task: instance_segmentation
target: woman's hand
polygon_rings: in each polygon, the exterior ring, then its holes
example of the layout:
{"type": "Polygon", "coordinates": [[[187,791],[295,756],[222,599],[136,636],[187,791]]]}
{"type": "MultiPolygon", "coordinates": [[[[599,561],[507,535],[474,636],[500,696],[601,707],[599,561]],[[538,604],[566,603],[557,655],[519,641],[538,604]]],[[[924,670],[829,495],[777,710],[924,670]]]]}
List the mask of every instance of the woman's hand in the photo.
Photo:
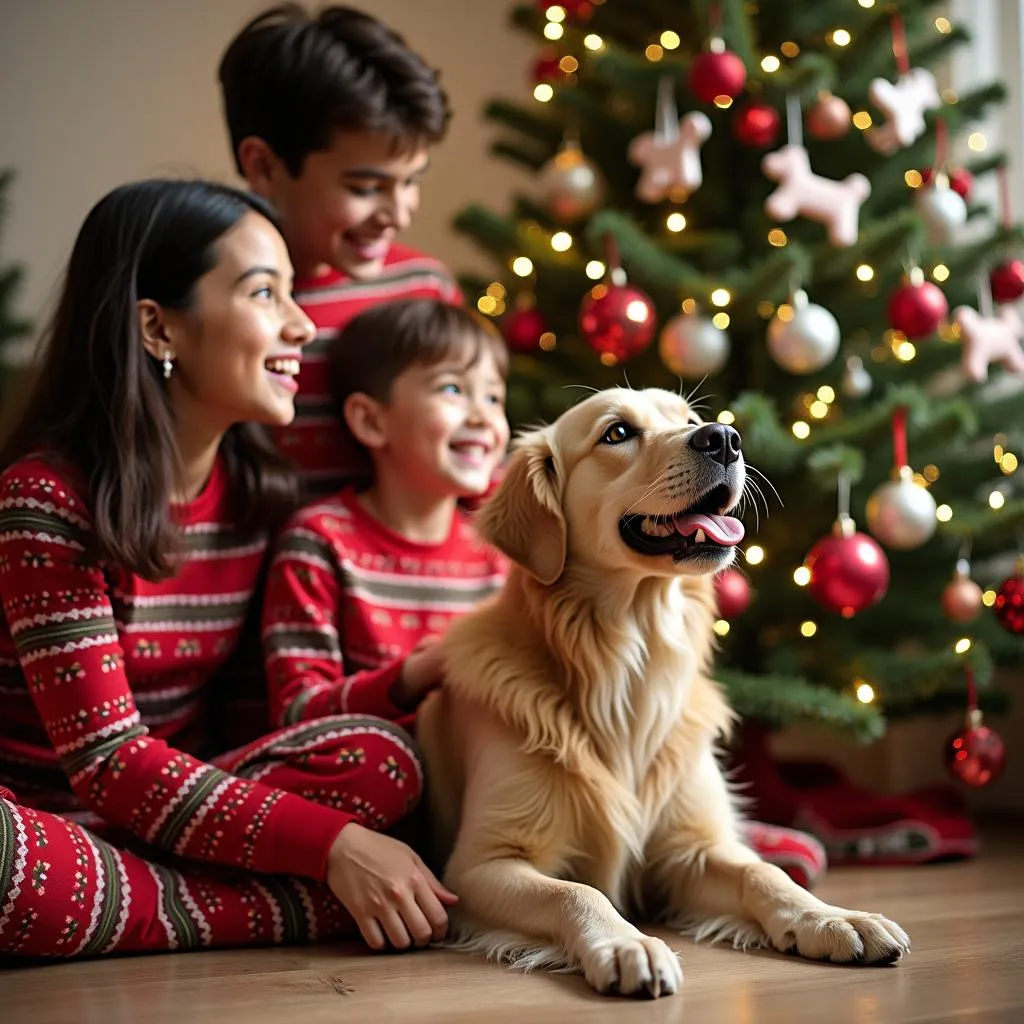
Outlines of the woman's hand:
{"type": "Polygon", "coordinates": [[[459,898],[441,884],[417,854],[406,844],[351,822],[341,830],[328,855],[327,884],[353,917],[368,945],[375,950],[383,949],[388,941],[397,949],[406,949],[411,945],[424,946],[433,941],[440,941],[446,933],[448,922],[446,907],[455,904],[459,898]]]}

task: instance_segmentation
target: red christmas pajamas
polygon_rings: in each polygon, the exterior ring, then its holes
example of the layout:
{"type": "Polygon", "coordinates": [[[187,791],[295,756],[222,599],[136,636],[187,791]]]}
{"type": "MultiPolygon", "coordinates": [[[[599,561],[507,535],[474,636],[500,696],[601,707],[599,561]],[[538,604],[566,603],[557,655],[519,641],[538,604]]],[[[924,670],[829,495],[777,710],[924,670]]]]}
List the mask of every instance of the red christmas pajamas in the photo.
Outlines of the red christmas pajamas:
{"type": "MultiPolygon", "coordinates": [[[[354,922],[325,885],[297,877],[264,874],[185,860],[120,833],[89,829],[66,818],[17,804],[14,794],[0,787],[0,955],[75,957],[115,953],[291,943],[359,934],[354,922]]],[[[395,724],[366,716],[342,715],[287,727],[212,762],[236,778],[260,782],[357,816],[367,828],[389,829],[417,803],[423,791],[423,762],[411,738],[395,724]]],[[[212,818],[194,823],[206,844],[217,844],[219,821],[231,815],[231,804],[219,806],[212,818]]],[[[258,816],[247,830],[254,841],[260,826],[258,816]]]]}

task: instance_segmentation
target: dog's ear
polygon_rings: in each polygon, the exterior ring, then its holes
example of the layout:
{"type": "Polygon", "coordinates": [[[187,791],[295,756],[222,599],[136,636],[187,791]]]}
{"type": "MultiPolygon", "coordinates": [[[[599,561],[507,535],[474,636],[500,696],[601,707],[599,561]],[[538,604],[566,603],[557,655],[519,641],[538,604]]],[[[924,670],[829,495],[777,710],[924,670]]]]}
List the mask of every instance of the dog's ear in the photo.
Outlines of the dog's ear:
{"type": "Polygon", "coordinates": [[[546,586],[556,582],[563,572],[566,557],[567,529],[556,487],[554,454],[546,431],[540,430],[526,435],[518,441],[508,463],[504,478],[498,490],[482,508],[476,519],[476,525],[483,538],[529,572],[546,586]]]}

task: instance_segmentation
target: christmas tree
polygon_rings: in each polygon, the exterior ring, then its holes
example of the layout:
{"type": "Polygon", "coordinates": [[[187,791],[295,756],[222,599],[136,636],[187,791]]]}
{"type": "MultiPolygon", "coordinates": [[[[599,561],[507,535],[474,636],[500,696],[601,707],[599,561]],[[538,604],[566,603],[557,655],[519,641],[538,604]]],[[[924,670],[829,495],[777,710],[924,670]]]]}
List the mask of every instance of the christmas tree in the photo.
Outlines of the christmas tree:
{"type": "MultiPolygon", "coordinates": [[[[23,271],[19,265],[0,266],[0,408],[4,405],[8,396],[10,380],[15,371],[10,359],[12,343],[24,338],[30,333],[31,326],[28,321],[15,315],[13,307],[15,295],[22,281],[23,271]]],[[[2,229],[6,208],[6,199],[13,175],[10,171],[0,172],[0,229],[2,229]]]]}
{"type": "Polygon", "coordinates": [[[991,684],[994,663],[1020,663],[1024,611],[1014,555],[1024,520],[1017,455],[1024,443],[1023,401],[1008,372],[1024,370],[1019,321],[1010,303],[1024,294],[1024,266],[1014,257],[1023,237],[1002,200],[993,211],[971,196],[975,176],[1000,173],[1006,159],[973,133],[967,166],[956,166],[949,155],[985,109],[1005,95],[998,82],[960,96],[939,89],[930,67],[970,37],[930,0],[872,0],[673,2],[669,0],[545,0],[513,9],[512,22],[539,40],[533,103],[490,102],[485,115],[503,129],[493,151],[531,171],[533,185],[506,211],[467,207],[455,225],[495,258],[496,275],[463,277],[467,297],[499,323],[514,352],[508,406],[514,427],[552,421],[589,386],[692,388],[706,415],[739,428],[761,512],[747,514],[748,544],[735,570],[720,577],[720,677],[740,714],[773,728],[802,721],[836,726],[862,739],[880,736],[886,718],[965,706],[966,675],[976,678],[983,708],[1001,703],[991,684]]]}

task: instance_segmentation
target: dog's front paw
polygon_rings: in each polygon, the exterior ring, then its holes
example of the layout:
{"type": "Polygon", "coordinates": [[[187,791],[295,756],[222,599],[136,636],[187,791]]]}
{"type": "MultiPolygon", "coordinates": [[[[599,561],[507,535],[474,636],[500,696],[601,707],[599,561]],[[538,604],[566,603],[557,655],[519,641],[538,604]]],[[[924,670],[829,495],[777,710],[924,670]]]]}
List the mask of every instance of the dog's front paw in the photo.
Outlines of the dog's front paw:
{"type": "Polygon", "coordinates": [[[616,937],[592,942],[579,956],[586,979],[600,993],[655,998],[676,993],[682,985],[682,968],[678,956],[660,939],[638,933],[634,936],[616,937]]]}
{"type": "Polygon", "coordinates": [[[809,959],[824,960],[839,963],[890,964],[900,959],[910,948],[910,938],[899,925],[878,914],[844,910],[837,907],[824,906],[820,909],[796,912],[772,929],[772,943],[783,952],[793,952],[809,959]]]}

